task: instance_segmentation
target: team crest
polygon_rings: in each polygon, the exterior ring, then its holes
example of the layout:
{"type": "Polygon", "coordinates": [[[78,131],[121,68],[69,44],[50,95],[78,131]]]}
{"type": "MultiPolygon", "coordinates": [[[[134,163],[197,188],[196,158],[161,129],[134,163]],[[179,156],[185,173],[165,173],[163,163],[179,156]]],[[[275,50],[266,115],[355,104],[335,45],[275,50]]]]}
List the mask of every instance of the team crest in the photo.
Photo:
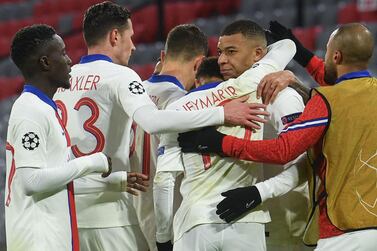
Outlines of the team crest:
{"type": "Polygon", "coordinates": [[[136,94],[142,94],[146,91],[145,90],[142,84],[137,81],[134,81],[129,84],[129,89],[131,93],[136,94]]]}
{"type": "Polygon", "coordinates": [[[40,144],[40,140],[37,134],[33,132],[27,132],[22,138],[22,143],[24,148],[28,150],[32,150],[36,149],[39,145],[40,144]]]}

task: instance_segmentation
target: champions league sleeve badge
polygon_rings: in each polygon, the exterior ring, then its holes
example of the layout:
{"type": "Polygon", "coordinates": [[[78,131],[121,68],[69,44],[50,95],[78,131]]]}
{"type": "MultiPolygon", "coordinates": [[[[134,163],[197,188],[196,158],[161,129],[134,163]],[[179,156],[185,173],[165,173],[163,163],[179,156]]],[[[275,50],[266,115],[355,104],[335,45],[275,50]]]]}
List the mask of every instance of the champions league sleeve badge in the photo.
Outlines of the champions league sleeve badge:
{"type": "Polygon", "coordinates": [[[39,146],[40,142],[40,140],[37,134],[33,132],[27,132],[22,138],[22,144],[24,148],[31,151],[35,149],[39,146]]]}
{"type": "Polygon", "coordinates": [[[134,94],[142,94],[146,91],[145,90],[142,84],[137,81],[134,81],[130,83],[128,89],[129,87],[130,92],[134,94]]]}

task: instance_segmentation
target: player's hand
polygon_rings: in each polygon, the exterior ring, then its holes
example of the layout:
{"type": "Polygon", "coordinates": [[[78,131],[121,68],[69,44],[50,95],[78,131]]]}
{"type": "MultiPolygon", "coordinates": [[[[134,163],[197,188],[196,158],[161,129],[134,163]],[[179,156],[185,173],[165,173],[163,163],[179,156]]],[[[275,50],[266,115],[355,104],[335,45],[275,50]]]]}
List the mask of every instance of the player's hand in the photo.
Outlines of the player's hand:
{"type": "Polygon", "coordinates": [[[301,65],[301,66],[306,67],[309,62],[314,55],[312,52],[305,48],[299,40],[293,35],[292,31],[276,21],[271,21],[270,24],[269,29],[271,32],[273,37],[279,39],[277,40],[285,39],[287,38],[293,40],[296,45],[296,53],[294,57],[294,60],[301,65]]]}
{"type": "Polygon", "coordinates": [[[257,206],[261,204],[261,199],[260,194],[258,190],[255,186],[250,186],[246,187],[238,188],[220,194],[225,197],[217,206],[216,214],[218,214],[220,218],[229,223],[234,220],[242,216],[253,209],[257,206]]]}
{"type": "Polygon", "coordinates": [[[179,134],[178,141],[181,148],[182,152],[186,152],[209,153],[214,153],[223,154],[222,148],[222,144],[223,138],[227,136],[217,131],[215,127],[205,127],[205,128],[198,130],[179,134]]]}
{"type": "Polygon", "coordinates": [[[266,105],[262,104],[254,103],[246,103],[248,96],[243,96],[243,97],[233,100],[224,105],[224,110],[225,122],[234,125],[239,125],[247,127],[253,129],[259,129],[261,128],[258,122],[266,124],[267,120],[258,116],[269,116],[269,112],[265,111],[266,105]]]}
{"type": "Polygon", "coordinates": [[[104,178],[107,177],[111,174],[112,170],[112,162],[110,157],[106,155],[108,163],[108,172],[104,173],[101,174],[103,175],[100,175],[104,178]]]}
{"type": "Polygon", "coordinates": [[[258,98],[262,97],[263,103],[267,105],[271,102],[272,103],[273,103],[277,96],[279,92],[286,88],[289,85],[295,82],[296,81],[296,77],[295,76],[292,72],[288,70],[283,70],[285,71],[281,71],[268,74],[262,79],[258,85],[257,92],[257,96],[258,98]]]}
{"type": "Polygon", "coordinates": [[[157,247],[158,251],[171,251],[173,250],[173,246],[171,242],[172,241],[167,241],[169,242],[162,243],[156,242],[157,247]]]}
{"type": "Polygon", "coordinates": [[[128,172],[127,175],[127,183],[126,192],[127,192],[135,196],[138,196],[138,191],[145,192],[147,191],[147,187],[149,186],[148,179],[149,181],[149,177],[143,174],[134,172],[128,172]]]}

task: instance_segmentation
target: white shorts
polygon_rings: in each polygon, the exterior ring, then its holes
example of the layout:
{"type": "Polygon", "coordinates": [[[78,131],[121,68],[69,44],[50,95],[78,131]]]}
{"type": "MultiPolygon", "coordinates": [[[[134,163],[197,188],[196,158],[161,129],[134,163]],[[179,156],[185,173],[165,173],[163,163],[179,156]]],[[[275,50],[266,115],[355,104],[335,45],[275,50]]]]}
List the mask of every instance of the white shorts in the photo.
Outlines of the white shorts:
{"type": "Polygon", "coordinates": [[[196,226],[183,234],[181,238],[174,243],[173,251],[230,251],[251,251],[249,250],[258,251],[266,251],[265,232],[264,224],[256,223],[235,223],[231,224],[204,224],[196,226]]]}
{"type": "Polygon", "coordinates": [[[320,239],[316,248],[315,251],[377,251],[377,230],[372,229],[370,230],[363,230],[346,233],[339,236],[324,239],[320,239]]]}
{"type": "Polygon", "coordinates": [[[129,226],[109,228],[79,228],[80,247],[80,251],[149,251],[148,245],[138,225],[129,225],[129,226]]]}

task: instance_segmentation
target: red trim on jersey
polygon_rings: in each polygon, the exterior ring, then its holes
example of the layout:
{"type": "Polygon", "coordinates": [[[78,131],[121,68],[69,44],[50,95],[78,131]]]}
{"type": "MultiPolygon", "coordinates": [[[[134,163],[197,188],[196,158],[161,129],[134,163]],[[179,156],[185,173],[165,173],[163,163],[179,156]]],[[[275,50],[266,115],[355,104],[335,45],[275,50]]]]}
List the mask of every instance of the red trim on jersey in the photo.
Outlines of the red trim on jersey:
{"type": "Polygon", "coordinates": [[[209,154],[202,154],[202,158],[205,171],[206,170],[210,168],[212,164],[211,163],[211,158],[209,154]]]}
{"type": "Polygon", "coordinates": [[[143,152],[143,160],[142,173],[149,177],[150,173],[150,154],[151,150],[150,139],[150,134],[149,134],[146,132],[144,132],[143,152]]]}
{"type": "Polygon", "coordinates": [[[329,84],[325,82],[324,77],[324,72],[325,66],[323,60],[316,56],[313,56],[306,67],[307,72],[309,73],[320,86],[328,86],[329,84]]]}
{"type": "Polygon", "coordinates": [[[6,150],[12,151],[11,152],[12,156],[12,160],[11,167],[8,179],[8,193],[5,205],[8,207],[9,207],[11,200],[11,186],[16,170],[14,156],[15,151],[12,145],[9,145],[11,144],[7,142],[6,145],[6,150]]]}
{"type": "MultiPolygon", "coordinates": [[[[79,239],[76,212],[74,194],[74,188],[73,181],[69,182],[67,185],[68,201],[69,205],[70,221],[71,225],[72,251],[78,251],[80,250],[79,239]]],[[[58,120],[64,132],[67,144],[67,148],[71,146],[71,142],[70,137],[62,120],[57,112],[55,112],[56,117],[58,120]]]]}
{"type": "Polygon", "coordinates": [[[136,134],[137,124],[134,122],[133,121],[131,128],[132,131],[134,136],[133,139],[132,143],[131,144],[129,153],[129,157],[131,157],[135,151],[136,143],[136,134]]]}

